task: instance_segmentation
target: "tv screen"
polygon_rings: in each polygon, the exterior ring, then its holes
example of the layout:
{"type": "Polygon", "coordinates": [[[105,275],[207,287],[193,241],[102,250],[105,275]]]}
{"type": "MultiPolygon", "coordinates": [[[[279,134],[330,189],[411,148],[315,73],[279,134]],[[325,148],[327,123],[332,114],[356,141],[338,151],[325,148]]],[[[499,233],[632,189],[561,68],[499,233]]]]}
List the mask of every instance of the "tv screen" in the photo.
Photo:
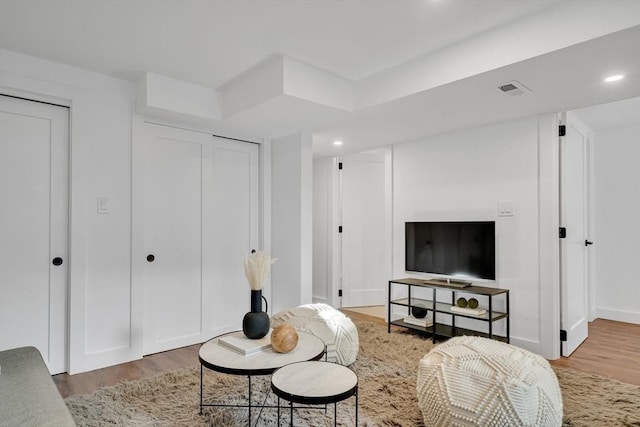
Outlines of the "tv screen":
{"type": "Polygon", "coordinates": [[[405,222],[405,271],[428,273],[447,276],[495,280],[495,222],[491,221],[484,222],[405,222]]]}

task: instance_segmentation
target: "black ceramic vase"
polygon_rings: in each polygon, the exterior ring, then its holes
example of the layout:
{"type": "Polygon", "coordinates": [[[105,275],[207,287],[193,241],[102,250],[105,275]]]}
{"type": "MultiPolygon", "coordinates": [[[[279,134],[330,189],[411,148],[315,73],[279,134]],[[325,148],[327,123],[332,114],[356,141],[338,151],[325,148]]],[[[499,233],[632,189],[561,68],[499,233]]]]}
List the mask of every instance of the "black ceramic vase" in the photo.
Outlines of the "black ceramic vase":
{"type": "Polygon", "coordinates": [[[427,310],[425,305],[418,303],[417,303],[411,307],[411,314],[416,318],[420,319],[425,318],[427,314],[427,310]]]}
{"type": "Polygon", "coordinates": [[[251,290],[251,311],[245,314],[243,320],[243,331],[246,337],[253,339],[258,339],[266,336],[270,329],[270,320],[268,314],[262,310],[262,301],[263,299],[261,290],[251,290]]]}

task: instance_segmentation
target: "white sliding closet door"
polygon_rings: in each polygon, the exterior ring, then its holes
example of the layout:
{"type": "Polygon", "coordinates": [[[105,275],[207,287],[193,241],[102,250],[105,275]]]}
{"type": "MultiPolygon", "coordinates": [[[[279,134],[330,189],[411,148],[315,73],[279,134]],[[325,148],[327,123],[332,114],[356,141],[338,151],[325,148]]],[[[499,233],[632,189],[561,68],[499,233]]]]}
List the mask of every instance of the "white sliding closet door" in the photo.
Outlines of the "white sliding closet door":
{"type": "Polygon", "coordinates": [[[207,266],[211,271],[214,285],[212,294],[206,296],[213,327],[213,335],[241,328],[242,320],[245,313],[250,310],[250,289],[244,273],[243,260],[249,254],[251,249],[259,249],[259,163],[259,145],[229,140],[214,137],[212,160],[212,196],[210,200],[212,204],[211,233],[207,241],[212,246],[212,257],[207,266]]]}
{"type": "Polygon", "coordinates": [[[68,108],[8,97],[0,95],[0,350],[23,346],[33,346],[39,349],[52,375],[66,371],[67,325],[68,159],[68,108]]]}
{"type": "Polygon", "coordinates": [[[139,142],[144,145],[142,152],[143,168],[143,200],[144,254],[146,265],[144,271],[144,311],[143,352],[149,354],[201,342],[202,330],[202,313],[201,300],[203,284],[212,279],[203,275],[202,260],[211,254],[203,253],[202,237],[203,215],[211,212],[203,212],[202,197],[206,173],[207,135],[149,125],[150,136],[139,142]]]}
{"type": "Polygon", "coordinates": [[[257,243],[258,207],[258,147],[252,144],[215,138],[207,134],[157,125],[145,124],[146,135],[141,139],[136,161],[141,169],[140,174],[135,175],[141,182],[141,194],[135,202],[135,215],[141,215],[142,241],[141,265],[144,284],[144,310],[143,353],[148,354],[201,342],[216,334],[240,327],[243,315],[248,309],[249,292],[244,277],[242,260],[257,243]]]}

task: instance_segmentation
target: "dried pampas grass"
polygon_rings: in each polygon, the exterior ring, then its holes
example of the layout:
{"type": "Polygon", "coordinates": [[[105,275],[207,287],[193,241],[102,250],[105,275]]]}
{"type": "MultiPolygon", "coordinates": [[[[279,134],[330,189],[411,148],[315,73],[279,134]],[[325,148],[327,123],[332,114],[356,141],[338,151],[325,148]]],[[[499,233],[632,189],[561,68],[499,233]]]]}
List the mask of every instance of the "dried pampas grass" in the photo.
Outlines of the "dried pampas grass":
{"type": "Polygon", "coordinates": [[[256,251],[247,256],[244,261],[244,266],[245,274],[249,283],[251,290],[261,290],[269,274],[271,264],[275,263],[279,259],[275,258],[271,258],[269,254],[263,251],[256,251]]]}

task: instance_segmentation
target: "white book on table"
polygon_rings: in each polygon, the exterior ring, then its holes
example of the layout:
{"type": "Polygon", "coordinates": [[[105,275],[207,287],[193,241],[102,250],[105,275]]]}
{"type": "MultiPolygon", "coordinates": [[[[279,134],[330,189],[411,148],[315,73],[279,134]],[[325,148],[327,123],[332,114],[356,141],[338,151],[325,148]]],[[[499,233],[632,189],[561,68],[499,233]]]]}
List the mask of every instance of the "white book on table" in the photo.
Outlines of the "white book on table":
{"type": "Polygon", "coordinates": [[[245,336],[232,335],[220,337],[218,340],[219,344],[227,348],[245,355],[253,354],[271,347],[271,329],[265,337],[258,339],[250,339],[245,336]]]}
{"type": "Polygon", "coordinates": [[[431,317],[430,316],[423,318],[417,318],[413,316],[408,316],[403,318],[403,319],[405,323],[417,326],[425,327],[429,327],[433,325],[433,321],[431,317]]]}
{"type": "Polygon", "coordinates": [[[481,316],[487,313],[486,309],[478,308],[461,307],[457,306],[453,305],[455,306],[451,306],[451,311],[456,313],[472,315],[477,316],[481,316]]]}

